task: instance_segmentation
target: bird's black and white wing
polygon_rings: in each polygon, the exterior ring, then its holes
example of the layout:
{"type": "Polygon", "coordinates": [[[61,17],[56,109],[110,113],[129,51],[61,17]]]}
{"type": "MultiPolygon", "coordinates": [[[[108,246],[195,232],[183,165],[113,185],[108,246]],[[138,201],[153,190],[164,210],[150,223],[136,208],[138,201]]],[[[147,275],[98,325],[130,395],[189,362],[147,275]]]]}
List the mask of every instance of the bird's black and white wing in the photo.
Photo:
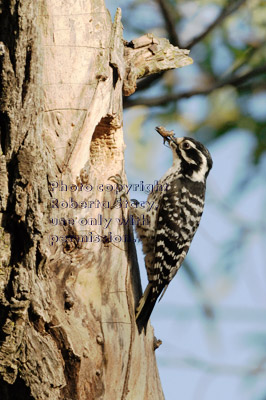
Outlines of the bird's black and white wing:
{"type": "Polygon", "coordinates": [[[157,227],[155,239],[154,256],[154,264],[147,269],[149,283],[146,289],[137,309],[136,319],[140,325],[145,327],[158,297],[167,287],[169,283],[176,273],[183,260],[184,241],[181,236],[182,232],[183,223],[181,215],[181,182],[177,179],[170,184],[166,193],[162,196],[157,216],[157,227]]]}

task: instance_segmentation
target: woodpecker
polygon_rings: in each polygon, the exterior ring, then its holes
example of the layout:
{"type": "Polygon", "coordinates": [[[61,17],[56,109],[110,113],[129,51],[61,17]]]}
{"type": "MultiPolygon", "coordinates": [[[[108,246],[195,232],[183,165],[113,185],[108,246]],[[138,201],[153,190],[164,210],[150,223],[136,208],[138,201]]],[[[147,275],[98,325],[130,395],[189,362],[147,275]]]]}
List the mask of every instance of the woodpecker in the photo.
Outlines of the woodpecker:
{"type": "Polygon", "coordinates": [[[173,164],[159,181],[157,187],[164,190],[154,190],[148,195],[147,204],[156,204],[158,209],[145,210],[138,208],[132,208],[133,217],[137,219],[144,214],[146,219],[149,223],[145,225],[136,225],[136,233],[142,243],[142,248],[145,255],[145,264],[149,282],[142,297],[136,309],[136,321],[140,332],[145,329],[158,297],[162,298],[169,284],[179,269],[189,249],[192,240],[199,225],[204,206],[205,198],[206,180],[213,164],[210,153],[203,144],[190,137],[176,138],[172,131],[168,132],[162,127],[156,127],[156,131],[164,138],[164,142],[167,142],[173,153],[173,164]]]}

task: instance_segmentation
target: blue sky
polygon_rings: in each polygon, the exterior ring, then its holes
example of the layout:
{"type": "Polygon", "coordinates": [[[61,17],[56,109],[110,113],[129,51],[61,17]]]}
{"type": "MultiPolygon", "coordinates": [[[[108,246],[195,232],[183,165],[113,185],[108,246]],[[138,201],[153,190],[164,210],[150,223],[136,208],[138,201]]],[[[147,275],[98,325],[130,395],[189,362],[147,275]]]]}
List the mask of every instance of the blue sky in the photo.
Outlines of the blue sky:
{"type": "MultiPolygon", "coordinates": [[[[255,144],[254,137],[248,129],[230,131],[218,140],[208,143],[214,162],[208,181],[205,209],[199,229],[194,239],[187,258],[201,282],[204,290],[196,290],[183,267],[169,286],[162,300],[155,308],[151,320],[155,330],[155,336],[163,341],[163,345],[156,351],[160,375],[166,400],[181,398],[185,400],[261,400],[266,391],[265,377],[266,311],[266,160],[265,155],[255,167],[251,161],[255,144]],[[213,318],[204,317],[202,304],[209,304],[214,314],[213,318]],[[249,374],[252,369],[257,372],[249,374]]],[[[152,109],[152,117],[148,119],[149,110],[141,106],[124,111],[124,133],[127,146],[125,154],[126,168],[129,183],[137,183],[142,180],[147,184],[159,179],[171,164],[171,151],[162,144],[162,140],[154,131],[154,127],[161,124],[156,115],[156,109],[152,109]],[[143,121],[138,132],[133,133],[138,119],[143,121]],[[144,157],[149,160],[146,164],[138,159],[144,157]],[[136,143],[139,134],[140,142],[136,143]]],[[[198,123],[209,111],[208,97],[198,96],[180,102],[178,112],[198,123]]],[[[246,114],[261,122],[266,121],[266,91],[243,100],[242,106],[246,114]]],[[[217,33],[214,43],[217,47],[213,61],[218,74],[224,71],[232,64],[232,55],[222,44],[217,33]]],[[[196,64],[177,71],[182,85],[177,90],[189,87],[192,81],[198,79],[199,72],[196,64]]],[[[132,11],[148,28],[160,20],[156,13],[151,15],[142,5],[142,12],[132,11]]],[[[198,28],[199,21],[206,25],[217,13],[217,5],[205,6],[204,14],[195,16],[198,23],[192,22],[198,28]]],[[[248,31],[244,21],[232,30],[232,34],[241,47],[241,41],[248,31]]],[[[175,131],[177,136],[188,135],[178,122],[163,123],[167,129],[175,131]]],[[[143,289],[147,282],[141,246],[137,246],[143,289]]],[[[116,7],[120,5],[123,14],[127,2],[110,0],[106,2],[113,15],[116,7]]],[[[146,199],[146,194],[133,192],[131,198],[146,199]]],[[[160,84],[150,90],[149,95],[159,94],[160,84]]],[[[184,11],[189,16],[193,2],[188,2],[184,11]]],[[[124,25],[124,35],[127,40],[132,39],[130,33],[124,25]]],[[[208,137],[203,134],[202,141],[208,137]]]]}
{"type": "MultiPolygon", "coordinates": [[[[259,228],[262,209],[265,209],[266,187],[262,185],[265,178],[263,171],[254,179],[239,200],[234,205],[232,194],[239,178],[239,170],[244,174],[248,156],[252,148],[253,138],[249,133],[238,131],[227,135],[209,146],[214,162],[214,166],[209,177],[205,208],[200,227],[193,241],[188,257],[189,262],[193,262],[204,285],[204,300],[215,309],[215,321],[209,321],[203,318],[201,307],[202,301],[202,293],[197,293],[182,269],[171,283],[161,302],[157,304],[151,319],[157,337],[163,340],[163,344],[156,352],[164,392],[167,400],[176,400],[176,386],[184,399],[198,399],[198,387],[202,392],[202,399],[209,400],[214,398],[231,400],[252,398],[243,382],[245,375],[256,363],[254,344],[250,338],[251,346],[246,343],[248,337],[266,329],[265,307],[266,301],[265,242],[259,228]],[[243,243],[236,243],[237,249],[233,249],[226,256],[226,247],[236,239],[243,223],[250,229],[243,243]],[[225,212],[220,202],[226,206],[225,212]]],[[[161,153],[157,167],[148,173],[132,171],[131,149],[133,144],[129,143],[126,152],[126,164],[129,182],[138,182],[142,179],[149,184],[162,175],[171,163],[171,151],[162,145],[162,140],[158,137],[156,143],[157,151],[161,153]]],[[[147,282],[141,249],[141,245],[137,245],[143,288],[147,282]]],[[[127,123],[131,119],[125,113],[125,139],[127,143],[127,123]]],[[[133,193],[132,197],[140,199],[146,195],[133,193]]]]}

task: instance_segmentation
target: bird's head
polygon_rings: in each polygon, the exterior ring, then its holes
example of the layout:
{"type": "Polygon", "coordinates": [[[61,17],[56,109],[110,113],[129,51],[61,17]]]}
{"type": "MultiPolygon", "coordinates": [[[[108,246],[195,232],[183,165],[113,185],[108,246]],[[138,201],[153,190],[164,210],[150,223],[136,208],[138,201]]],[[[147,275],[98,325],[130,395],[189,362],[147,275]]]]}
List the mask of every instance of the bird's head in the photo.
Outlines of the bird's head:
{"type": "Polygon", "coordinates": [[[205,182],[213,163],[211,156],[208,150],[204,145],[192,138],[188,137],[176,138],[171,131],[167,136],[168,132],[164,130],[163,133],[161,127],[156,128],[156,130],[164,139],[168,143],[172,150],[173,154],[173,165],[180,170],[181,174],[195,182],[205,182]]]}

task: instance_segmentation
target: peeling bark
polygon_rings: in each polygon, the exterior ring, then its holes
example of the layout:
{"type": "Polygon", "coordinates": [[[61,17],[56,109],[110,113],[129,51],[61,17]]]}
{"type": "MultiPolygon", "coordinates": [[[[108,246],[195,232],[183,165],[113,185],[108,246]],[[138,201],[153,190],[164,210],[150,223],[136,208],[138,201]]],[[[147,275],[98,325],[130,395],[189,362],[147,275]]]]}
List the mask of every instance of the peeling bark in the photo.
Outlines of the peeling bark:
{"type": "Polygon", "coordinates": [[[154,338],[152,326],[148,325],[147,334],[139,335],[135,322],[135,305],[142,293],[131,225],[118,225],[116,218],[128,218],[128,208],[111,208],[116,196],[109,176],[119,174],[126,183],[124,168],[124,145],[122,131],[122,90],[127,94],[133,93],[136,79],[147,74],[191,63],[184,51],[175,49],[163,40],[147,35],[128,44],[122,40],[121,12],[119,8],[113,24],[102,0],[36,0],[6,0],[1,3],[0,32],[1,101],[0,106],[1,149],[0,160],[0,243],[1,255],[0,278],[0,391],[4,399],[43,400],[74,399],[163,399],[153,348],[161,344],[154,338]]]}
{"type": "Polygon", "coordinates": [[[159,73],[166,70],[177,68],[189,65],[194,61],[188,56],[189,50],[182,49],[172,46],[168,40],[163,38],[156,38],[151,34],[147,34],[143,36],[125,44],[125,50],[126,72],[123,89],[125,96],[129,96],[135,92],[137,86],[136,83],[138,79],[148,75],[159,73]]]}

